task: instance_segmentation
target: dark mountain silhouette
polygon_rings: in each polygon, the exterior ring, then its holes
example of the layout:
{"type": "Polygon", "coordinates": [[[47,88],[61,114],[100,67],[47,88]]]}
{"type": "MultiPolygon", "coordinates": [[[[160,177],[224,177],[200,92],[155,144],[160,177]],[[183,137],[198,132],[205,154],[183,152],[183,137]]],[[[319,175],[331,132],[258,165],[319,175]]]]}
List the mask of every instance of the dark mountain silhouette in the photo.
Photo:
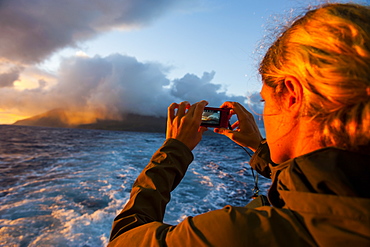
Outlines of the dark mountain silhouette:
{"type": "Polygon", "coordinates": [[[77,125],[69,125],[67,115],[63,109],[55,109],[45,113],[21,120],[16,121],[13,125],[38,126],[48,127],[69,128],[79,128],[90,129],[111,130],[130,131],[153,132],[165,132],[166,124],[166,118],[162,117],[144,116],[143,115],[131,114],[124,115],[122,118],[124,120],[109,120],[97,119],[96,123],[77,125]]]}
{"type": "Polygon", "coordinates": [[[63,128],[68,127],[72,127],[68,124],[67,117],[64,110],[62,109],[55,109],[32,117],[21,120],[15,121],[14,125],[37,126],[50,127],[59,127],[63,128]]]}

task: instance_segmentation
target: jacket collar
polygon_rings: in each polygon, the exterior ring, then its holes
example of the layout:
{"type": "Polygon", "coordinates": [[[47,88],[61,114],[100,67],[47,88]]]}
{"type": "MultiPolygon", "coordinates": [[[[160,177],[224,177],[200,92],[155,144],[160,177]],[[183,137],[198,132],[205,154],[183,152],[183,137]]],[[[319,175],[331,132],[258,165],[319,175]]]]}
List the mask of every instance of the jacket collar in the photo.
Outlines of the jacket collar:
{"type": "Polygon", "coordinates": [[[288,203],[287,198],[283,198],[284,191],[299,193],[306,193],[349,197],[370,198],[370,191],[368,188],[370,173],[370,155],[352,152],[332,147],[327,147],[295,158],[274,166],[270,166],[272,174],[272,185],[269,192],[269,199],[274,206],[283,207],[288,203]]]}

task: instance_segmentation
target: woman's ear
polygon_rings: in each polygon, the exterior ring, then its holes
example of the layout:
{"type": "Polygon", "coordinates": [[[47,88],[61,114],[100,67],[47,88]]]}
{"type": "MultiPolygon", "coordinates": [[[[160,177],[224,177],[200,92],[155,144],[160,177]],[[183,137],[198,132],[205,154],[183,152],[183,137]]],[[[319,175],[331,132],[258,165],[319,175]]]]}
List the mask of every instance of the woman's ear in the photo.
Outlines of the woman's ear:
{"type": "Polygon", "coordinates": [[[297,78],[292,76],[287,76],[284,81],[285,87],[287,91],[285,98],[286,99],[285,104],[287,110],[291,111],[295,115],[300,113],[302,102],[303,104],[303,88],[300,82],[297,78]]]}

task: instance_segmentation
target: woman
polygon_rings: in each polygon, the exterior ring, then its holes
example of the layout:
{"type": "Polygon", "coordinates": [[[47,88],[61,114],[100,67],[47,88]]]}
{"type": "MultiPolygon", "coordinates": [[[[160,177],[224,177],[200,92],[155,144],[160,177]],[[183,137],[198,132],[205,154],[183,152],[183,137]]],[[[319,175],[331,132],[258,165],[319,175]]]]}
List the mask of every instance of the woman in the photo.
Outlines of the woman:
{"type": "Polygon", "coordinates": [[[286,29],[269,49],[260,66],[263,83],[261,95],[265,102],[263,114],[267,140],[263,140],[251,114],[238,103],[226,102],[220,107],[230,107],[239,120],[232,126],[233,130],[215,129],[218,133],[223,134],[242,146],[248,147],[255,152],[250,165],[264,175],[272,178],[272,185],[269,191],[268,198],[272,206],[263,206],[258,208],[225,206],[224,208],[186,219],[177,226],[172,226],[162,223],[165,207],[169,200],[171,192],[181,180],[193,158],[191,151],[199,142],[206,128],[200,127],[202,111],[208,102],[202,101],[193,105],[186,102],[171,105],[168,110],[167,139],[163,146],[155,153],[149,164],[139,176],[133,187],[130,200],[115,220],[112,231],[110,246],[341,246],[352,244],[359,246],[370,246],[370,193],[368,189],[370,174],[370,8],[353,4],[328,4],[307,13],[286,29]]]}

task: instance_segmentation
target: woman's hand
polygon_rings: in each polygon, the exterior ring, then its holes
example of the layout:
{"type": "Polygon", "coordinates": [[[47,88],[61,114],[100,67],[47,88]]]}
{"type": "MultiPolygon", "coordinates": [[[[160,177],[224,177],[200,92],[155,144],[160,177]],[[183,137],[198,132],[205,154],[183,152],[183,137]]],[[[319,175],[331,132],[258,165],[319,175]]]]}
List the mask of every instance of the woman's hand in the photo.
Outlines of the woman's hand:
{"type": "Polygon", "coordinates": [[[226,102],[221,105],[221,108],[232,108],[231,113],[232,115],[236,114],[239,120],[232,124],[232,131],[224,128],[215,128],[214,132],[224,135],[228,137],[236,143],[244,147],[248,147],[250,149],[255,152],[259,145],[262,139],[263,139],[256,123],[252,114],[246,110],[243,106],[236,102],[226,102]]]}
{"type": "Polygon", "coordinates": [[[172,103],[168,108],[168,116],[167,123],[166,138],[173,138],[178,140],[182,142],[192,151],[200,141],[203,133],[208,129],[200,126],[201,122],[202,115],[204,108],[209,102],[203,101],[198,102],[198,103],[191,105],[187,102],[181,102],[180,104],[172,103]]]}

